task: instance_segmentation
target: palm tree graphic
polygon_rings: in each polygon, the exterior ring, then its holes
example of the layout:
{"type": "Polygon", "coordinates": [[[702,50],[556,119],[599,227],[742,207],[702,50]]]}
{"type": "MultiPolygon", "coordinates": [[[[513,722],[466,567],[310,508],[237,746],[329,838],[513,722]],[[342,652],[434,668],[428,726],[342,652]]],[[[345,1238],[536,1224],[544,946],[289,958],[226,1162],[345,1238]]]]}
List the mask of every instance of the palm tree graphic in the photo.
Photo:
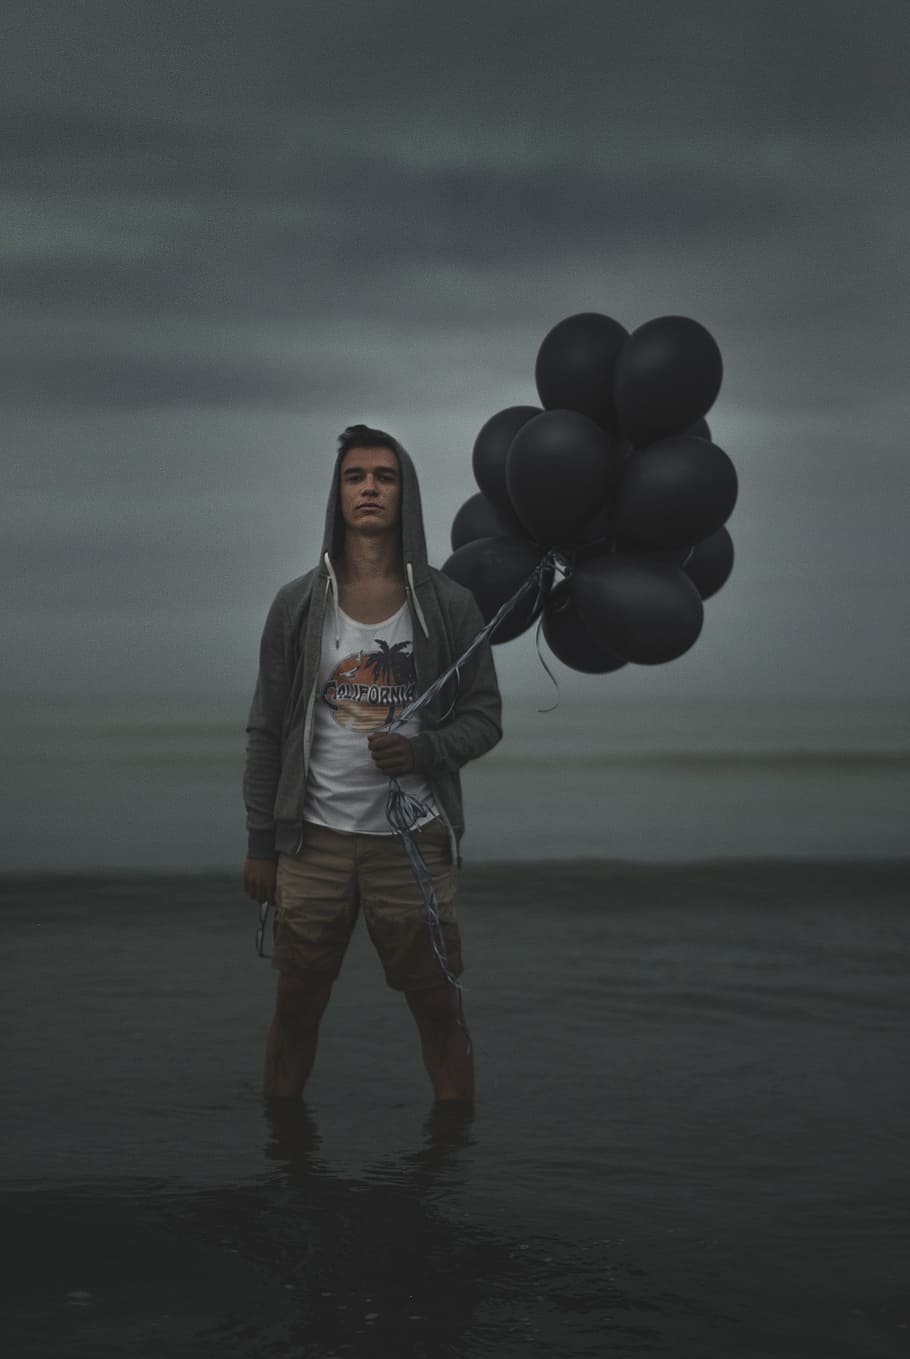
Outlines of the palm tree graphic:
{"type": "MultiPolygon", "coordinates": [[[[382,639],[374,639],[379,651],[370,655],[366,661],[366,668],[372,672],[377,684],[386,683],[390,685],[407,684],[413,680],[413,659],[409,653],[410,643],[405,641],[391,646],[382,639]]],[[[394,720],[396,704],[391,700],[385,722],[394,720]]]]}

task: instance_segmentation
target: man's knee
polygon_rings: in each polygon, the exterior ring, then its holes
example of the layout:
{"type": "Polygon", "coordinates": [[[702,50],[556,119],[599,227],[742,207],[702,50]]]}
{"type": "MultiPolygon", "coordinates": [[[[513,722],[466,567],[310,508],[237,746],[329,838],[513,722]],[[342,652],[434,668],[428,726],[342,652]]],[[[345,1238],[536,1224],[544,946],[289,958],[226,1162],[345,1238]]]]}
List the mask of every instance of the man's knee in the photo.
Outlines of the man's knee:
{"type": "Polygon", "coordinates": [[[318,1023],[327,1005],[335,978],[313,973],[306,976],[293,976],[281,973],[278,978],[276,998],[276,1015],[281,1023],[289,1026],[318,1023]]]}
{"type": "Polygon", "coordinates": [[[449,981],[439,985],[420,990],[406,992],[406,1000],[417,1021],[437,1025],[444,1025],[454,1021],[458,1013],[458,999],[455,987],[449,981]]]}

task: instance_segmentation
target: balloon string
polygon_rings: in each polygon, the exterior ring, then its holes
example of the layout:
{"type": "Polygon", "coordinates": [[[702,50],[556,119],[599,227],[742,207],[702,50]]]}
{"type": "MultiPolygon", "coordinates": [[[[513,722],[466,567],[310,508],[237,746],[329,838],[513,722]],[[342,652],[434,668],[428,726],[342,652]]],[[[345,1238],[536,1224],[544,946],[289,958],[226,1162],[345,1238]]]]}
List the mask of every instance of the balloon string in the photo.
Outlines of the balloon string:
{"type": "Polygon", "coordinates": [[[457,675],[466,662],[529,591],[536,587],[537,593],[534,609],[538,607],[545,592],[543,582],[545,575],[562,561],[559,555],[551,550],[546,553],[511,598],[504,603],[494,616],[476,636],[462,655],[421,694],[405,707],[397,717],[383,727],[386,732],[393,732],[417,713],[440,691],[453,675],[457,675]]]}
{"type": "MultiPolygon", "coordinates": [[[[457,1024],[464,1031],[467,1055],[471,1055],[473,1048],[463,1009],[463,987],[450,970],[432,874],[414,837],[413,831],[418,822],[436,816],[436,809],[405,791],[394,776],[389,776],[386,810],[387,821],[402,843],[422,898],[432,949],[447,982],[455,987],[458,1000],[457,1024]]],[[[501,622],[532,589],[536,588],[535,612],[545,595],[544,579],[547,573],[564,565],[559,555],[551,549],[541,560],[519,588],[477,635],[462,655],[419,696],[406,706],[398,717],[385,725],[384,731],[393,732],[429,702],[454,675],[456,679],[456,699],[460,680],[461,668],[501,622]]],[[[455,703],[454,697],[446,716],[453,710],[455,703]]]]}
{"type": "Polygon", "coordinates": [[[451,972],[439,914],[439,909],[431,872],[422,853],[413,836],[413,828],[418,821],[435,816],[435,810],[403,789],[396,778],[390,775],[386,809],[387,819],[403,845],[423,900],[425,918],[427,922],[431,947],[446,980],[457,989],[458,1013],[456,1021],[465,1034],[466,1054],[471,1055],[473,1048],[463,1009],[463,986],[451,972]]]}
{"type": "Polygon", "coordinates": [[[455,685],[451,702],[448,708],[439,721],[442,723],[446,722],[454,710],[460,690],[460,685],[461,677],[459,665],[457,662],[454,669],[455,685]]]}
{"type": "Polygon", "coordinates": [[[542,620],[539,620],[537,627],[535,637],[536,648],[540,662],[550,679],[556,691],[556,702],[549,707],[537,709],[540,714],[547,714],[553,712],[559,706],[560,698],[560,694],[558,682],[549,667],[542,653],[540,641],[542,626],[542,620]]]}

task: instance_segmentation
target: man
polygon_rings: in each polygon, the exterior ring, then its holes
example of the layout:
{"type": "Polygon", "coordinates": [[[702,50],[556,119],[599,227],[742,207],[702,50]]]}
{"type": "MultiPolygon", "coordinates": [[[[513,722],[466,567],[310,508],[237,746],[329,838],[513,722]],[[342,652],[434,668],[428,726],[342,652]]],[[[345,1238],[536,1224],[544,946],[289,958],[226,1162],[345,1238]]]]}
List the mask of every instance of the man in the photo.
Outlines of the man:
{"type": "Polygon", "coordinates": [[[318,1028],[361,906],[389,986],[404,993],[419,1030],[422,1053],[437,1103],[474,1103],[474,1066],[458,1016],[458,996],[433,950],[423,900],[401,839],[391,831],[385,812],[390,775],[423,807],[411,830],[432,875],[448,969],[455,978],[463,971],[453,885],[463,821],[459,768],[501,739],[499,690],[488,643],[422,710],[394,733],[381,730],[461,656],[484,624],[472,594],[428,565],[417,475],[409,456],[393,436],[358,424],[342,433],[328,501],[320,565],[280,589],[269,611],[261,641],[259,676],[249,716],[244,795],[247,811],[248,855],[243,868],[243,888],[257,902],[277,902],[272,961],[279,973],[275,1009],[266,1044],[264,1095],[300,1098],[315,1057],[318,1028]]]}

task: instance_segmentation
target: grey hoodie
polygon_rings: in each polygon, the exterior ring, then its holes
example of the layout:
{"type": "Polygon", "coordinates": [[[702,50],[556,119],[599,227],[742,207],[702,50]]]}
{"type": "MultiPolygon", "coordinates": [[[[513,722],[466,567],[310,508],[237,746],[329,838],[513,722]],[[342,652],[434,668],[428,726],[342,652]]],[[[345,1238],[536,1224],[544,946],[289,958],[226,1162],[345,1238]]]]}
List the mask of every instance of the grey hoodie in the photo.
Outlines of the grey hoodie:
{"type": "MultiPolygon", "coordinates": [[[[332,561],[342,549],[344,529],[339,499],[340,454],[335,464],[326,513],[323,547],[319,566],[281,587],[270,607],[261,639],[259,673],[246,728],[248,739],[243,783],[249,858],[268,858],[300,851],[304,839],[303,802],[311,749],[325,609],[337,609],[337,586],[332,561]]],[[[450,829],[454,859],[460,863],[458,847],[464,828],[459,768],[470,760],[483,755],[501,739],[501,703],[490,645],[484,644],[461,671],[419,713],[424,728],[412,741],[416,771],[428,780],[437,806],[450,829]]],[[[420,695],[464,652],[485,623],[472,594],[428,564],[419,488],[413,462],[400,444],[394,444],[401,471],[401,531],[407,595],[413,626],[417,691],[420,695]]]]}

